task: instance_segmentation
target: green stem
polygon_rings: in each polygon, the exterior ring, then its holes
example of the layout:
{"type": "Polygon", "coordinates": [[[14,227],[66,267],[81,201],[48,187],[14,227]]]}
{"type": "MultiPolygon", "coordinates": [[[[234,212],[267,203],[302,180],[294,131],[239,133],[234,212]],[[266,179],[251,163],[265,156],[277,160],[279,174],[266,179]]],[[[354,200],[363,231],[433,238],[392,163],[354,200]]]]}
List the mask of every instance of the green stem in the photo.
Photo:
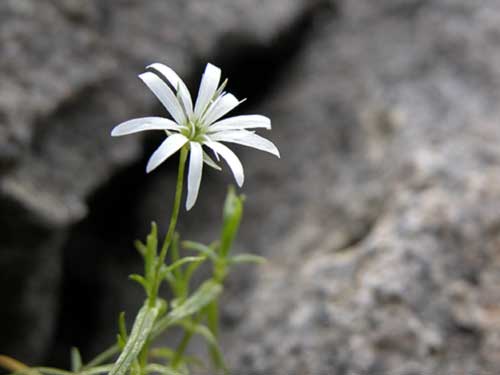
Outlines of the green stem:
{"type": "MultiPolygon", "coordinates": [[[[170,221],[168,231],[163,244],[155,271],[152,293],[149,296],[148,301],[151,307],[155,305],[160,283],[159,276],[162,264],[164,263],[167,251],[172,241],[176,226],[181,204],[184,172],[188,153],[188,146],[184,146],[181,150],[180,155],[176,187],[176,191],[174,200],[174,204],[170,221]]],[[[104,362],[120,352],[118,345],[113,345],[92,360],[84,366],[84,369],[91,368],[104,362]]]]}
{"type": "Polygon", "coordinates": [[[179,364],[182,358],[193,335],[193,331],[185,331],[182,339],[178,346],[175,354],[172,360],[172,367],[175,369],[179,364]]]}
{"type": "MultiPolygon", "coordinates": [[[[155,306],[159,288],[160,288],[160,272],[162,264],[164,264],[168,249],[173,239],[181,205],[183,181],[184,181],[184,173],[189,147],[190,146],[184,146],[181,150],[179,161],[179,169],[177,175],[177,182],[175,190],[174,206],[172,210],[169,227],[158,258],[158,262],[156,266],[153,285],[153,290],[152,290],[148,300],[150,306],[155,306]]],[[[84,366],[85,369],[91,368],[104,362],[120,352],[118,345],[113,345],[84,366]]]]}
{"type": "MultiPolygon", "coordinates": [[[[210,330],[215,338],[218,339],[219,333],[219,311],[218,298],[217,298],[205,307],[206,311],[205,310],[207,321],[207,325],[210,330]]],[[[225,365],[223,359],[222,361],[218,352],[215,347],[210,347],[209,352],[212,362],[216,368],[223,369],[225,368],[225,365]]]]}
{"type": "MultiPolygon", "coordinates": [[[[190,341],[194,334],[194,330],[186,330],[181,341],[178,346],[174,356],[172,360],[172,366],[174,369],[177,367],[184,356],[185,352],[186,351],[190,341]]],[[[201,316],[198,317],[194,319],[194,323],[197,324],[201,318],[201,316]]]]}
{"type": "Polygon", "coordinates": [[[174,204],[168,230],[156,266],[152,292],[149,297],[149,303],[151,307],[155,305],[158,292],[161,281],[160,279],[160,273],[161,267],[164,263],[166,257],[167,251],[171,244],[174,235],[181,204],[183,185],[184,173],[188,150],[188,145],[181,148],[176,186],[176,191],[174,200],[174,204]]]}
{"type": "Polygon", "coordinates": [[[208,304],[206,308],[207,324],[212,333],[215,337],[218,337],[219,333],[219,313],[218,298],[208,304]]]}
{"type": "MultiPolygon", "coordinates": [[[[32,367],[34,368],[29,368],[21,370],[16,372],[16,374],[34,375],[38,374],[38,375],[42,374],[47,375],[75,375],[75,373],[71,371],[68,371],[55,368],[45,367],[32,367]]],[[[78,372],[78,374],[83,375],[94,375],[104,373],[108,373],[113,365],[110,364],[92,368],[84,371],[78,372]]]]}
{"type": "Polygon", "coordinates": [[[146,368],[148,364],[149,344],[151,343],[147,342],[146,342],[139,356],[138,360],[140,368],[140,373],[141,375],[145,375],[146,373],[146,368]]]}
{"type": "Polygon", "coordinates": [[[96,366],[101,364],[112,357],[120,352],[118,345],[114,345],[109,348],[97,356],[83,367],[83,370],[89,369],[96,366]]]}

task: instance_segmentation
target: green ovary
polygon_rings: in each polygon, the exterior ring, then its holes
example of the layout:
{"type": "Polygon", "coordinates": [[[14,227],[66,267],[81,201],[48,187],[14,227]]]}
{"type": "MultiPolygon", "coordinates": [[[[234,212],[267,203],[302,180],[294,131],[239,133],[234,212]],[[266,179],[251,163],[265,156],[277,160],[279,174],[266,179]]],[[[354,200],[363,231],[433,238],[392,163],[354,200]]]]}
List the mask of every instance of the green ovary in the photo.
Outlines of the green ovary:
{"type": "Polygon", "coordinates": [[[187,137],[190,141],[199,142],[201,143],[204,139],[204,137],[206,133],[206,127],[197,120],[190,120],[186,126],[181,130],[181,134],[187,137]]]}

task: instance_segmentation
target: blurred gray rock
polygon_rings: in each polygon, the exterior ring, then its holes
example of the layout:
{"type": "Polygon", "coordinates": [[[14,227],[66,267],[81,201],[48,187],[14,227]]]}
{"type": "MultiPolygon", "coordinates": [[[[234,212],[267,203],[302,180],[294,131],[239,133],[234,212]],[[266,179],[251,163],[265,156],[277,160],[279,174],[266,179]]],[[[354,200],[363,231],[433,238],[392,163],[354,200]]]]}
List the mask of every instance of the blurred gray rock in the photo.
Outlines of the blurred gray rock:
{"type": "MultiPolygon", "coordinates": [[[[500,55],[499,3],[492,1],[383,1],[351,0],[339,2],[338,17],[320,28],[291,67],[269,106],[275,124],[273,134],[283,153],[266,200],[271,219],[276,215],[284,222],[280,236],[275,225],[262,225],[270,259],[269,265],[260,268],[251,293],[240,301],[238,324],[224,337],[236,374],[442,374],[493,373],[500,367],[499,285],[500,195],[500,55]]],[[[263,192],[255,183],[249,201],[263,192]]]]}

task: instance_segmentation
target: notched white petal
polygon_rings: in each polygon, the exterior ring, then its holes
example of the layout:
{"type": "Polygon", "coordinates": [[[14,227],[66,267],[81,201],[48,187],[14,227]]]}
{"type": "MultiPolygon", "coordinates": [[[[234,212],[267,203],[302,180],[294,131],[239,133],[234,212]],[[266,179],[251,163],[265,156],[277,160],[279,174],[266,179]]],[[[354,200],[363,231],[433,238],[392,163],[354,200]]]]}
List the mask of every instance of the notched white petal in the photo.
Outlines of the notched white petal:
{"type": "Polygon", "coordinates": [[[139,77],[155,95],[165,107],[172,116],[176,122],[180,124],[184,123],[186,119],[183,109],[176,96],[168,85],[159,77],[155,74],[151,72],[146,72],[139,75],[139,77]]]}
{"type": "Polygon", "coordinates": [[[271,120],[267,117],[260,115],[242,115],[228,118],[214,123],[209,127],[208,132],[211,133],[228,130],[236,130],[243,129],[260,128],[271,129],[271,120]]]}
{"type": "Polygon", "coordinates": [[[163,75],[178,93],[185,109],[186,109],[186,116],[191,117],[193,113],[193,105],[191,96],[187,87],[183,80],[179,77],[175,71],[169,67],[163,64],[159,63],[154,63],[146,67],[149,69],[153,69],[157,71],[163,75]]]}
{"type": "Polygon", "coordinates": [[[219,171],[222,169],[204,150],[203,155],[203,161],[209,166],[219,171]]]}
{"type": "Polygon", "coordinates": [[[188,176],[188,187],[186,205],[186,209],[189,210],[193,207],[197,199],[202,176],[203,158],[203,152],[202,147],[199,143],[195,142],[190,142],[190,158],[188,176]]]}
{"type": "Polygon", "coordinates": [[[226,94],[217,101],[214,105],[210,107],[205,116],[203,120],[204,124],[211,124],[235,108],[241,103],[234,95],[230,94],[226,94]]]}
{"type": "Polygon", "coordinates": [[[179,125],[173,121],[165,118],[159,117],[144,117],[126,121],[116,126],[112,130],[111,135],[116,137],[117,136],[121,136],[149,130],[170,130],[179,131],[180,129],[179,125]]]}
{"type": "Polygon", "coordinates": [[[213,97],[217,90],[221,75],[221,70],[217,67],[209,63],[208,63],[203,74],[199,89],[198,95],[195,106],[194,112],[196,117],[200,117],[206,109],[213,97]]]}
{"type": "Polygon", "coordinates": [[[280,155],[279,151],[277,148],[272,142],[252,132],[244,130],[237,130],[233,131],[226,131],[213,134],[210,137],[212,140],[217,141],[227,142],[239,144],[245,146],[250,147],[276,155],[279,159],[280,155]]]}
{"type": "Polygon", "coordinates": [[[204,144],[224,158],[232,171],[238,186],[242,186],[244,182],[244,174],[243,167],[240,161],[236,155],[227,147],[219,142],[213,141],[208,141],[204,144]]]}
{"type": "Polygon", "coordinates": [[[175,134],[168,137],[158,148],[151,156],[146,167],[146,172],[149,173],[157,167],[162,163],[168,158],[180,149],[184,144],[188,142],[188,139],[184,136],[180,134],[175,134]]]}

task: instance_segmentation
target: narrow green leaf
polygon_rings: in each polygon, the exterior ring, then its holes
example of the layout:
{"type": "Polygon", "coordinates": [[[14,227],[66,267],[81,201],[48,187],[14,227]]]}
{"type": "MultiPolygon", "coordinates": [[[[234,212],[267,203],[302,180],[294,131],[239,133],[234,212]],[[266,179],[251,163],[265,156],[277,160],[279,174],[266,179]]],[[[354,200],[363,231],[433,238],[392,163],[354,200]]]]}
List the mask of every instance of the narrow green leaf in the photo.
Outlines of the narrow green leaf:
{"type": "Polygon", "coordinates": [[[100,365],[108,360],[109,360],[117,354],[120,353],[120,347],[116,344],[112,346],[111,346],[101,353],[99,354],[94,358],[83,366],[83,368],[85,371],[89,369],[100,365]]]}
{"type": "Polygon", "coordinates": [[[219,310],[218,301],[214,300],[204,308],[204,312],[206,316],[207,322],[208,327],[214,336],[217,337],[219,333],[219,310]]]}
{"type": "Polygon", "coordinates": [[[239,254],[234,256],[229,259],[229,263],[233,264],[244,263],[248,263],[265,264],[267,261],[264,257],[252,254],[239,254]]]}
{"type": "Polygon", "coordinates": [[[185,320],[178,323],[180,325],[186,330],[198,335],[199,335],[205,339],[208,345],[213,362],[216,368],[227,370],[227,366],[225,364],[222,353],[218,344],[217,339],[210,329],[202,324],[198,323],[199,324],[193,323],[185,320]]]}
{"type": "MultiPolygon", "coordinates": [[[[169,348],[164,347],[160,348],[155,348],[150,351],[150,358],[161,358],[166,360],[170,360],[176,355],[175,351],[169,348]]],[[[184,355],[183,358],[187,364],[191,364],[203,369],[207,369],[205,363],[199,358],[195,356],[189,355],[184,355]]]]}
{"type": "Polygon", "coordinates": [[[126,344],[126,341],[121,335],[117,334],[116,336],[117,344],[120,350],[123,350],[126,344]]]}
{"type": "Polygon", "coordinates": [[[113,365],[111,364],[107,364],[109,365],[104,365],[91,368],[85,371],[80,372],[79,375],[91,375],[104,374],[109,373],[113,365]]]}
{"type": "Polygon", "coordinates": [[[198,262],[205,260],[207,258],[200,256],[189,256],[180,259],[164,269],[163,271],[167,273],[172,272],[177,268],[187,263],[198,262]]]}
{"type": "Polygon", "coordinates": [[[219,333],[219,308],[218,301],[214,300],[209,304],[205,307],[204,311],[206,315],[207,323],[207,327],[214,338],[215,344],[209,346],[209,353],[213,364],[216,368],[223,369],[227,372],[227,368],[222,355],[216,341],[219,333]]]}
{"type": "Polygon", "coordinates": [[[173,310],[169,314],[174,321],[178,321],[199,311],[214,299],[222,291],[222,287],[219,283],[209,280],[202,284],[197,291],[182,304],[173,310]]]}
{"type": "MultiPolygon", "coordinates": [[[[35,367],[31,368],[27,368],[23,370],[18,371],[10,375],[41,375],[39,374],[48,375],[75,375],[74,372],[64,370],[56,368],[46,367],[35,367]]],[[[91,375],[104,374],[109,372],[112,366],[113,365],[103,365],[101,366],[93,367],[83,371],[79,371],[78,375],[91,375]]]]}
{"type": "Polygon", "coordinates": [[[120,347],[116,344],[108,348],[103,352],[98,355],[82,367],[86,371],[97,366],[102,364],[104,362],[111,359],[114,356],[120,352],[120,347]]]}
{"type": "Polygon", "coordinates": [[[157,298],[157,303],[159,306],[159,312],[158,317],[164,315],[168,308],[168,303],[165,299],[158,297],[157,298]]]}
{"type": "Polygon", "coordinates": [[[210,247],[200,243],[192,241],[184,241],[183,240],[182,245],[185,249],[196,251],[204,255],[205,255],[213,260],[217,259],[217,255],[214,250],[210,247]]]}
{"type": "Polygon", "coordinates": [[[118,321],[119,335],[126,341],[128,338],[128,332],[126,326],[125,313],[123,310],[119,315],[118,321]]]}
{"type": "Polygon", "coordinates": [[[171,301],[171,310],[173,310],[180,306],[181,304],[185,302],[185,299],[175,298],[174,297],[171,301]]]}
{"type": "Polygon", "coordinates": [[[146,372],[147,374],[152,373],[158,373],[164,375],[184,375],[183,373],[173,369],[171,367],[157,364],[149,364],[146,368],[146,372]]]}
{"type": "Polygon", "coordinates": [[[137,274],[132,274],[128,276],[130,277],[128,278],[140,284],[144,289],[147,295],[149,291],[149,284],[147,280],[142,276],[137,274]]]}
{"type": "Polygon", "coordinates": [[[22,375],[20,374],[27,375],[37,374],[52,375],[74,375],[74,373],[70,371],[49,367],[34,367],[32,368],[28,368],[24,370],[19,371],[12,374],[10,375],[22,375]]]}
{"type": "Polygon", "coordinates": [[[214,280],[210,280],[203,283],[191,296],[178,306],[174,307],[167,315],[160,319],[158,321],[155,325],[153,337],[155,337],[173,324],[199,311],[216,298],[222,291],[222,286],[214,280]]]}
{"type": "Polygon", "coordinates": [[[141,375],[141,367],[137,358],[132,362],[132,364],[128,372],[131,375],[141,375]]]}
{"type": "Polygon", "coordinates": [[[20,374],[29,375],[33,374],[33,370],[34,371],[39,374],[52,375],[75,375],[70,371],[62,370],[57,368],[45,367],[36,367],[32,368],[27,368],[26,370],[22,370],[15,373],[16,374],[20,374]]]}
{"type": "Polygon", "coordinates": [[[157,230],[157,226],[155,222],[152,222],[151,227],[151,231],[146,240],[146,245],[145,268],[145,277],[148,282],[151,282],[155,272],[155,263],[157,252],[158,241],[157,230]]]}
{"type": "Polygon", "coordinates": [[[145,257],[146,255],[147,249],[146,245],[141,242],[140,240],[136,240],[134,243],[134,245],[137,251],[138,251],[141,256],[145,257]]]}
{"type": "MultiPolygon", "coordinates": [[[[175,233],[173,237],[171,248],[172,252],[172,261],[174,265],[180,258],[179,251],[179,237],[178,233],[175,233]]],[[[181,274],[180,270],[176,268],[176,269],[173,270],[173,273],[176,279],[177,279],[181,278],[181,274]]]]}
{"type": "Polygon", "coordinates": [[[161,308],[161,303],[158,302],[153,308],[146,301],[137,316],[126,344],[123,350],[110,372],[109,375],[122,375],[127,372],[137,358],[141,350],[148,339],[153,328],[156,318],[157,318],[161,308]]]}
{"type": "Polygon", "coordinates": [[[244,197],[236,195],[234,187],[230,186],[226,198],[223,210],[223,227],[221,235],[220,252],[223,257],[227,256],[232,246],[235,237],[238,231],[243,211],[243,207],[244,197]]]}
{"type": "Polygon", "coordinates": [[[150,356],[153,358],[161,358],[169,360],[175,355],[175,353],[172,349],[164,347],[160,348],[153,348],[150,352],[150,356]]]}
{"type": "Polygon", "coordinates": [[[78,349],[79,348],[73,347],[71,349],[71,368],[73,372],[79,372],[82,367],[82,360],[81,355],[78,349]]]}

